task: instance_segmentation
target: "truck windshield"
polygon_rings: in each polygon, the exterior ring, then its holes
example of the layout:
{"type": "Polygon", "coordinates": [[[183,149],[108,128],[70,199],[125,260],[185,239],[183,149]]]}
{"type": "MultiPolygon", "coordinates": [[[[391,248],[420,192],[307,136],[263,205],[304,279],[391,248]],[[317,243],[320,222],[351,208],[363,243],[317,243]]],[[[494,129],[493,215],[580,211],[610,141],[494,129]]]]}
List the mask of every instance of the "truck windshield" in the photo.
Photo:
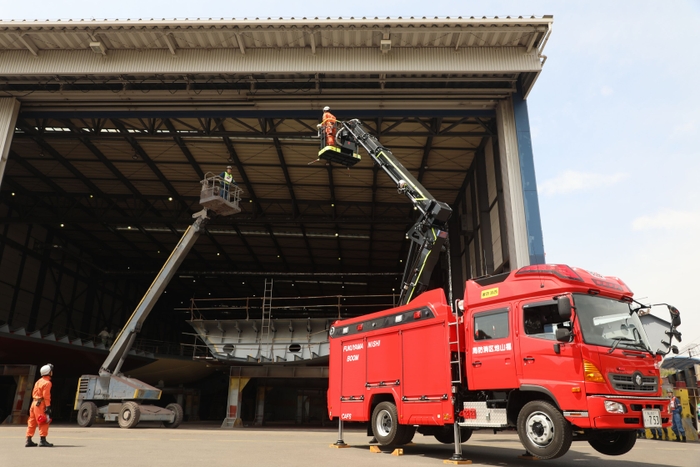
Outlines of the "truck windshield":
{"type": "Polygon", "coordinates": [[[645,331],[637,313],[630,313],[629,304],[625,302],[603,297],[579,294],[574,294],[575,307],[584,341],[589,344],[613,348],[632,348],[647,351],[651,351],[645,331]]]}

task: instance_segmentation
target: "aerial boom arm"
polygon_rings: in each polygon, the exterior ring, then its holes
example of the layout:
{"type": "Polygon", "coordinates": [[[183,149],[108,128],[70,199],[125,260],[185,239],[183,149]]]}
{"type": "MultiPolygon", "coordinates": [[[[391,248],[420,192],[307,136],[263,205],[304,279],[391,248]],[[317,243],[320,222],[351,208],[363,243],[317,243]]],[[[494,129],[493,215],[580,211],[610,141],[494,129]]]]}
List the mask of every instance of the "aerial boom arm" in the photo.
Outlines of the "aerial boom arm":
{"type": "Polygon", "coordinates": [[[374,161],[395,183],[399,192],[404,194],[421,214],[419,218],[406,236],[412,241],[405,267],[399,305],[407,304],[414,296],[427,289],[432,271],[439,258],[439,254],[447,239],[447,223],[452,211],[448,205],[435,199],[423,186],[396,158],[389,149],[381,145],[378,139],[366,131],[358,119],[342,122],[341,131],[347,131],[359,145],[363,147],[374,161]]]}
{"type": "Polygon", "coordinates": [[[128,352],[131,348],[137,334],[157,301],[194,244],[199,236],[204,226],[208,221],[207,208],[193,214],[194,222],[185,232],[129,319],[111,347],[110,352],[99,371],[99,376],[118,375],[128,352]]]}

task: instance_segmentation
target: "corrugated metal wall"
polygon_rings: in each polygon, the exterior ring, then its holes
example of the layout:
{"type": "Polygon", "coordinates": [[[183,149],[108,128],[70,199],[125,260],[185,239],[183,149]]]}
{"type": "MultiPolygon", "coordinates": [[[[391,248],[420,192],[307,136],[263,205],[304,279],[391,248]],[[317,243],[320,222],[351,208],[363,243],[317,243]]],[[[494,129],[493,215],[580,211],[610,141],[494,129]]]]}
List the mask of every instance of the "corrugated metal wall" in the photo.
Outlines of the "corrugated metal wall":
{"type": "MultiPolygon", "coordinates": [[[[93,339],[104,326],[117,331],[129,316],[136,300],[136,290],[123,279],[113,278],[105,281],[94,268],[74,257],[80,252],[69,252],[53,246],[53,233],[40,225],[33,224],[5,223],[0,229],[0,325],[7,324],[13,329],[23,328],[28,332],[41,331],[42,335],[53,333],[58,337],[66,335],[72,338],[93,339]]],[[[1,205],[0,217],[8,219],[10,207],[1,205]]]]}

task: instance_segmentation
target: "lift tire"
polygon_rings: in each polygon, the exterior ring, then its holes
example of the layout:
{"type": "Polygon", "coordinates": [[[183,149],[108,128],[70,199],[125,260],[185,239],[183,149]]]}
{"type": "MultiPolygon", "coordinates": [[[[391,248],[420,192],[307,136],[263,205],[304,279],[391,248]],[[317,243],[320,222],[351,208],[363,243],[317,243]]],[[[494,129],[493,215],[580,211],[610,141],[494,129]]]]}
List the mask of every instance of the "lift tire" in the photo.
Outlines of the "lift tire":
{"type": "Polygon", "coordinates": [[[95,403],[86,401],[79,406],[77,417],[77,422],[80,427],[88,427],[92,426],[96,418],[97,412],[97,407],[95,403]]]}
{"type": "Polygon", "coordinates": [[[549,402],[538,400],[529,402],[520,410],[517,421],[517,430],[522,445],[533,455],[542,459],[553,459],[563,456],[569,450],[572,440],[572,430],[571,426],[558,409],[549,402]]]}
{"type": "Polygon", "coordinates": [[[127,428],[127,429],[135,427],[138,423],[140,419],[140,414],[141,414],[139,405],[134,402],[130,401],[123,404],[118,416],[118,423],[121,428],[127,428]]]}
{"type": "Polygon", "coordinates": [[[602,432],[597,434],[596,438],[588,440],[589,444],[598,452],[606,455],[615,456],[622,455],[630,451],[634,446],[636,442],[636,431],[613,431],[609,432],[602,432]]]}
{"type": "MultiPolygon", "coordinates": [[[[434,434],[435,439],[441,443],[446,444],[454,444],[454,427],[451,425],[447,425],[442,429],[434,434]]],[[[472,429],[464,427],[460,427],[460,440],[462,444],[468,441],[472,434],[472,429]]]]}
{"type": "Polygon", "coordinates": [[[384,401],[378,404],[373,411],[371,420],[373,433],[379,444],[383,446],[390,446],[399,444],[402,440],[401,438],[405,435],[405,431],[398,422],[398,412],[396,406],[391,402],[384,401]]]}
{"type": "Polygon", "coordinates": [[[171,422],[163,422],[163,425],[167,428],[177,428],[182,422],[184,417],[184,413],[182,407],[176,403],[172,403],[168,405],[167,404],[166,409],[171,411],[175,413],[175,419],[171,422]]]}

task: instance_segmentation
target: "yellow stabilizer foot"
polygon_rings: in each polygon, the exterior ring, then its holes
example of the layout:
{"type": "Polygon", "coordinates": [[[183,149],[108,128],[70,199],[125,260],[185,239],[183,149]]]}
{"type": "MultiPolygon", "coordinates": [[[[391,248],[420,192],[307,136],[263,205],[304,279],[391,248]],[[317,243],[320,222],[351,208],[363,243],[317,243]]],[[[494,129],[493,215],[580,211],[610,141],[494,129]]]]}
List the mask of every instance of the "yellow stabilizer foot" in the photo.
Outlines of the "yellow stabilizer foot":
{"type": "Polygon", "coordinates": [[[351,446],[347,444],[346,444],[332,444],[328,446],[331,448],[347,448],[351,446]]]}
{"type": "Polygon", "coordinates": [[[444,464],[461,465],[473,464],[471,460],[456,460],[448,459],[443,461],[444,464]]]}

